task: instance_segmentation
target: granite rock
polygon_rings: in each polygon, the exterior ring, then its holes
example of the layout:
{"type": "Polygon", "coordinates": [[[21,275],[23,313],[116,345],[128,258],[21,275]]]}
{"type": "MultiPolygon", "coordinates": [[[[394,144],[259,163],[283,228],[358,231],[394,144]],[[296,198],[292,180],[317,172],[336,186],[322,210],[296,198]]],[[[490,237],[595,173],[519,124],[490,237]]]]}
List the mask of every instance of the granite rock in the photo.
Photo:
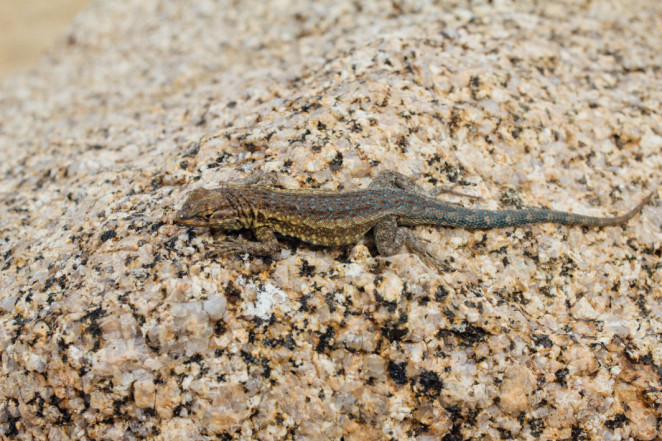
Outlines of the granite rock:
{"type": "Polygon", "coordinates": [[[173,225],[169,219],[189,191],[260,171],[278,171],[282,187],[362,188],[382,169],[395,169],[416,179],[423,186],[444,185],[482,197],[476,201],[450,198],[467,206],[495,209],[535,205],[596,215],[623,212],[659,183],[662,175],[662,35],[660,2],[560,2],[268,1],[264,2],[127,0],[123,2],[94,2],[32,71],[5,80],[0,86],[0,432],[4,439],[161,439],[399,439],[657,439],[662,417],[662,210],[658,195],[628,225],[598,229],[541,225],[485,231],[423,227],[414,230],[448,266],[439,273],[407,252],[386,259],[377,255],[371,237],[344,249],[325,249],[282,238],[283,251],[272,258],[242,256],[210,257],[205,254],[224,233],[173,225]]]}

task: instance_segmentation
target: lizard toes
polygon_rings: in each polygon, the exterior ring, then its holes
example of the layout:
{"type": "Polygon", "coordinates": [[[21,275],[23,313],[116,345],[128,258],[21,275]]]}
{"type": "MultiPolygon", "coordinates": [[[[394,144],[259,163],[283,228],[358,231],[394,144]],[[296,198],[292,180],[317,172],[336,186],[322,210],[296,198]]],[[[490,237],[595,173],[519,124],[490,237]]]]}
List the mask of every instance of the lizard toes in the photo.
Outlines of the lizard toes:
{"type": "Polygon", "coordinates": [[[427,250],[426,251],[424,257],[425,261],[433,266],[439,271],[446,272],[450,270],[449,266],[435,254],[427,250]]]}
{"type": "Polygon", "coordinates": [[[213,245],[212,250],[213,255],[217,255],[219,256],[239,253],[245,250],[245,245],[243,241],[236,239],[232,238],[227,240],[213,245]]]}

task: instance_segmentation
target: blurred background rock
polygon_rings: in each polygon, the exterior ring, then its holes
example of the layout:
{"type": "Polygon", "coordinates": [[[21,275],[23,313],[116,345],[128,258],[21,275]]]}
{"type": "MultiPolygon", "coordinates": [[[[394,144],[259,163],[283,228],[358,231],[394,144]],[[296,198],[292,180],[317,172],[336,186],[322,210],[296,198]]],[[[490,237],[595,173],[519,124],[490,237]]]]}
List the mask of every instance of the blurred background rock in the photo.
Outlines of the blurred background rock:
{"type": "Polygon", "coordinates": [[[38,59],[46,48],[60,38],[75,15],[89,4],[89,0],[0,0],[0,81],[10,75],[29,69],[38,59]]]}

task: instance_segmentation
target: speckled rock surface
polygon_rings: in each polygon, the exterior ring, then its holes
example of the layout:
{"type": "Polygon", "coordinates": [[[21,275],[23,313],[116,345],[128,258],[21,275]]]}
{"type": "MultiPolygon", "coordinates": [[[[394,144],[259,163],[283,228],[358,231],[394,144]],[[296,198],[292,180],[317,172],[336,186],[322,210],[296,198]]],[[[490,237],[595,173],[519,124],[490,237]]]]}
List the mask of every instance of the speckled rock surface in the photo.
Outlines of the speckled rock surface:
{"type": "Polygon", "coordinates": [[[449,266],[440,274],[406,252],[387,259],[377,256],[371,238],[345,249],[323,249],[284,239],[282,252],[273,259],[239,257],[205,258],[210,243],[224,233],[174,226],[167,220],[191,189],[245,176],[256,170],[281,172],[280,184],[287,187],[353,188],[365,186],[380,169],[396,169],[427,187],[439,183],[483,198],[464,205],[491,209],[533,205],[597,215],[624,211],[662,181],[662,35],[660,2],[519,4],[329,1],[197,2],[190,8],[174,1],[95,2],[34,71],[3,82],[0,92],[0,435],[6,439],[154,439],[365,440],[555,439],[650,440],[660,436],[662,413],[662,207],[658,196],[627,226],[595,229],[542,225],[486,231],[419,227],[416,231],[449,266]]]}

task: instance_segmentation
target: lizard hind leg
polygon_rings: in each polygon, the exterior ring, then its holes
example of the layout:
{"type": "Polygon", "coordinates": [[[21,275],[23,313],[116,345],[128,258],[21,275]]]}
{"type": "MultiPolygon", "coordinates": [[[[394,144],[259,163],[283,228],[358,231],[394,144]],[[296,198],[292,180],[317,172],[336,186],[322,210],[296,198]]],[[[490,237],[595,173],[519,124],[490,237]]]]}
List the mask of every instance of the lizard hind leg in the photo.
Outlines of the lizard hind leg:
{"type": "Polygon", "coordinates": [[[383,170],[372,180],[368,187],[369,189],[382,188],[397,188],[421,194],[425,194],[425,190],[421,187],[411,178],[398,172],[391,170],[383,170]]]}
{"type": "Polygon", "coordinates": [[[369,185],[368,188],[395,188],[404,190],[419,194],[423,196],[435,198],[440,194],[444,193],[474,199],[480,199],[480,197],[455,191],[449,188],[441,186],[434,187],[430,191],[426,191],[411,178],[398,172],[391,170],[384,170],[377,175],[369,185]]]}
{"type": "Polygon", "coordinates": [[[430,196],[435,197],[442,193],[451,194],[456,196],[469,198],[475,200],[479,200],[483,199],[479,196],[469,194],[456,191],[450,188],[445,187],[441,186],[438,186],[431,189],[428,193],[430,196]]]}
{"type": "Polygon", "coordinates": [[[258,171],[242,179],[230,182],[235,185],[256,185],[260,186],[273,187],[277,183],[278,175],[274,172],[266,172],[258,171]]]}
{"type": "Polygon", "coordinates": [[[427,263],[432,264],[436,269],[444,271],[449,269],[440,258],[429,250],[422,240],[416,237],[410,229],[397,226],[397,220],[393,217],[389,217],[379,222],[374,228],[374,235],[377,248],[380,254],[384,256],[391,256],[396,254],[401,249],[403,245],[406,245],[409,251],[417,256],[427,263]]]}

